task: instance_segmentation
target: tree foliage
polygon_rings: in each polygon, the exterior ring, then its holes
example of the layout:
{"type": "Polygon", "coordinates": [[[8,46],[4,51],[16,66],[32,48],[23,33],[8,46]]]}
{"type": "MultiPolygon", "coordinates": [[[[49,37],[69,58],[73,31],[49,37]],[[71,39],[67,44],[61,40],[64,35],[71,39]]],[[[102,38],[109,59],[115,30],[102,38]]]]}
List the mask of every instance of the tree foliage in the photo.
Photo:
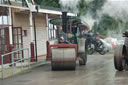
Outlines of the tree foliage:
{"type": "Polygon", "coordinates": [[[41,5],[42,0],[34,0],[36,4],[41,5]]]}
{"type": "Polygon", "coordinates": [[[94,18],[98,17],[97,16],[97,10],[101,10],[102,7],[106,1],[107,0],[94,0],[92,1],[80,0],[79,5],[78,3],[79,13],[80,17],[82,15],[86,15],[88,13],[94,18]]]}
{"type": "Polygon", "coordinates": [[[107,0],[93,0],[93,1],[89,3],[89,11],[91,15],[92,13],[92,17],[95,18],[97,17],[97,10],[101,10],[102,7],[106,1],[107,0]]]}
{"type": "Polygon", "coordinates": [[[55,7],[59,8],[60,7],[59,2],[59,0],[35,0],[35,1],[37,4],[46,6],[55,7]]]}
{"type": "Polygon", "coordinates": [[[87,13],[89,6],[85,0],[80,0],[79,4],[78,5],[79,12],[78,16],[84,15],[87,14],[87,13]]]}
{"type": "Polygon", "coordinates": [[[98,32],[103,35],[106,36],[109,31],[109,30],[114,31],[117,27],[118,29],[118,24],[119,22],[115,19],[113,17],[109,17],[111,16],[105,14],[105,16],[104,14],[99,22],[98,27],[98,32]]]}

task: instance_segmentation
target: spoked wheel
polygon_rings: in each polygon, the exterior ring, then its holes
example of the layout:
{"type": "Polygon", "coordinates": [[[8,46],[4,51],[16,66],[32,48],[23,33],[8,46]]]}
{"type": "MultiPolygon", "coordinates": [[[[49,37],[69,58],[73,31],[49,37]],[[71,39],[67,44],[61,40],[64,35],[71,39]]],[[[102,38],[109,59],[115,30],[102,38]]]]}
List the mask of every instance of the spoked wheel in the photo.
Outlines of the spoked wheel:
{"type": "Polygon", "coordinates": [[[93,48],[88,48],[88,54],[91,55],[95,52],[94,51],[93,48]]]}
{"type": "Polygon", "coordinates": [[[88,46],[88,54],[91,55],[94,53],[94,49],[91,44],[88,46]]]}
{"type": "Polygon", "coordinates": [[[99,52],[99,54],[104,55],[106,54],[106,51],[103,51],[99,52]]]}
{"type": "Polygon", "coordinates": [[[96,49],[97,51],[102,53],[103,50],[104,52],[105,47],[102,41],[100,39],[98,42],[97,40],[96,49]]]}
{"type": "Polygon", "coordinates": [[[125,62],[123,52],[123,45],[119,45],[121,46],[117,46],[115,50],[114,57],[114,65],[116,70],[120,71],[124,70],[125,64],[125,62]]]}

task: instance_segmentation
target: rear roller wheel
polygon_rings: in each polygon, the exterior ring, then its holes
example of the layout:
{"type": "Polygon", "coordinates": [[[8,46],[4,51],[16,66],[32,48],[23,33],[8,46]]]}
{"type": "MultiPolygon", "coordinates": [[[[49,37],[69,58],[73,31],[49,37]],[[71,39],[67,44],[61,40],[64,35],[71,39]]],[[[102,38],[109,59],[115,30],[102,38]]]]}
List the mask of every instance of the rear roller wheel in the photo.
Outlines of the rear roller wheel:
{"type": "Polygon", "coordinates": [[[87,39],[85,42],[85,52],[80,55],[80,59],[81,58],[79,62],[80,65],[86,65],[87,61],[88,49],[88,44],[89,46],[88,42],[89,43],[87,39]]]}
{"type": "Polygon", "coordinates": [[[81,53],[80,56],[79,65],[86,65],[86,61],[84,53],[81,53]]]}
{"type": "Polygon", "coordinates": [[[124,70],[124,63],[125,59],[124,61],[123,49],[123,45],[119,45],[121,46],[117,46],[115,50],[114,57],[114,65],[116,70],[120,71],[124,70]]]}

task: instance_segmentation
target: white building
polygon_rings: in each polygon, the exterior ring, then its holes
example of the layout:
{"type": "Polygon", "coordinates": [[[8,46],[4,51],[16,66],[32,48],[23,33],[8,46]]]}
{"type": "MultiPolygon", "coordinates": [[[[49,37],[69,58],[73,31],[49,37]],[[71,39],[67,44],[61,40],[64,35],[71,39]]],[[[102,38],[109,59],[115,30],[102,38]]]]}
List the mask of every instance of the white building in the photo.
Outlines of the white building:
{"type": "MultiPolygon", "coordinates": [[[[0,55],[7,53],[20,48],[29,48],[31,53],[32,61],[36,60],[35,59],[35,35],[34,24],[33,19],[35,13],[36,15],[36,29],[37,53],[38,56],[41,56],[46,54],[46,41],[49,40],[50,36],[48,36],[50,32],[51,35],[53,31],[49,31],[48,27],[49,25],[48,20],[51,18],[60,17],[61,15],[61,10],[59,9],[51,8],[40,6],[39,11],[40,12],[36,13],[37,11],[33,0],[1,0],[0,3],[0,55]],[[23,1],[25,2],[22,2],[23,1]]],[[[6,64],[8,62],[10,62],[10,56],[7,56],[5,60],[6,64]]],[[[70,13],[67,14],[70,16],[74,16],[74,14],[70,13]]],[[[17,54],[14,56],[18,57],[23,54],[17,54]]]]}

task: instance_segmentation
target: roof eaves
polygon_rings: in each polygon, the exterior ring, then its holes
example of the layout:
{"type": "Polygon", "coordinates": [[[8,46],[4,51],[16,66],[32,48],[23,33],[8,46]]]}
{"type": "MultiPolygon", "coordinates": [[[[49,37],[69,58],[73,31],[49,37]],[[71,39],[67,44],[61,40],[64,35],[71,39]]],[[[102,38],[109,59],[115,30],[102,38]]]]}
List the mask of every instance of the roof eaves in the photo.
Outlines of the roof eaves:
{"type": "Polygon", "coordinates": [[[17,8],[26,10],[30,10],[29,9],[28,7],[24,7],[14,6],[10,5],[0,4],[1,7],[6,7],[13,8],[17,8]]]}
{"type": "MultiPolygon", "coordinates": [[[[40,8],[40,12],[44,13],[53,14],[62,15],[62,11],[61,8],[57,8],[46,6],[42,6],[41,4],[40,8]]],[[[76,14],[69,12],[68,11],[68,16],[76,16],[76,14]]]]}
{"type": "Polygon", "coordinates": [[[57,11],[61,11],[61,9],[59,8],[52,7],[40,5],[40,8],[43,9],[53,10],[57,11]]]}

